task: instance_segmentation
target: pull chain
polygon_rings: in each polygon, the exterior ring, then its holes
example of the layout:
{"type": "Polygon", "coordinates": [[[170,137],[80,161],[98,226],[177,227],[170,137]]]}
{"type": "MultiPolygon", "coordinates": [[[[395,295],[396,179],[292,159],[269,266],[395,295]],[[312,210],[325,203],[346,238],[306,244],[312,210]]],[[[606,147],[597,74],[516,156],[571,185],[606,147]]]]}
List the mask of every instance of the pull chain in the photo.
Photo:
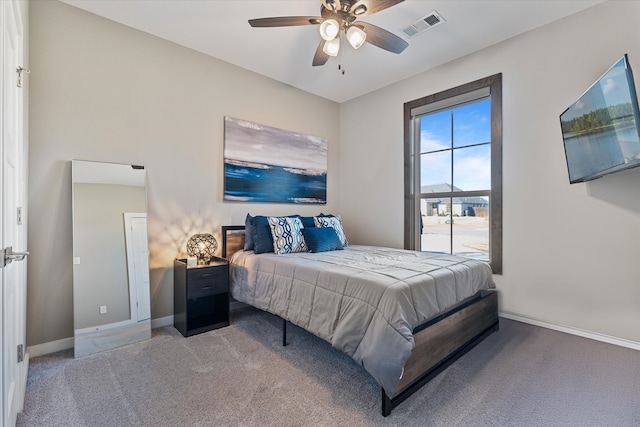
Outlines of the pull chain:
{"type": "Polygon", "coordinates": [[[338,70],[342,72],[340,73],[345,76],[345,70],[343,64],[342,66],[343,52],[346,46],[346,38],[345,33],[343,28],[340,33],[340,43],[341,47],[338,53],[339,57],[338,70]]]}

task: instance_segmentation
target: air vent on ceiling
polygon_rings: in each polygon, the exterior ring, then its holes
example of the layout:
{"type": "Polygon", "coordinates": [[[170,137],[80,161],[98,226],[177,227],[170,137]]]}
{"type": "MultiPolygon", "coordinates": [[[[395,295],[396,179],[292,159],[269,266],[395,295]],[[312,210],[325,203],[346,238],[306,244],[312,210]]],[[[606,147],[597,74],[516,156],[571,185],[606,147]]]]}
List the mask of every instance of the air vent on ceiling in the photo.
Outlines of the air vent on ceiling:
{"type": "Polygon", "coordinates": [[[438,12],[434,11],[416,21],[409,26],[402,29],[402,32],[409,37],[413,37],[446,21],[444,19],[438,12]]]}

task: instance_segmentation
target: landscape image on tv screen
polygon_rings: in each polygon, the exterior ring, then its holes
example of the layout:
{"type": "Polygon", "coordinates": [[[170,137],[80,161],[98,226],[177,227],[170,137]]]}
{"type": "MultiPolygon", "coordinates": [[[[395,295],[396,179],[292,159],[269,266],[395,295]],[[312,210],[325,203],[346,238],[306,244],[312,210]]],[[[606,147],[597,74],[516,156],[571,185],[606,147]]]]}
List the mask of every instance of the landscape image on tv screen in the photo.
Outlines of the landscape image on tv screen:
{"type": "Polygon", "coordinates": [[[563,137],[570,181],[572,183],[591,180],[613,172],[633,167],[640,166],[640,132],[638,126],[640,122],[637,97],[632,73],[625,55],[618,61],[560,116],[563,137]]]}

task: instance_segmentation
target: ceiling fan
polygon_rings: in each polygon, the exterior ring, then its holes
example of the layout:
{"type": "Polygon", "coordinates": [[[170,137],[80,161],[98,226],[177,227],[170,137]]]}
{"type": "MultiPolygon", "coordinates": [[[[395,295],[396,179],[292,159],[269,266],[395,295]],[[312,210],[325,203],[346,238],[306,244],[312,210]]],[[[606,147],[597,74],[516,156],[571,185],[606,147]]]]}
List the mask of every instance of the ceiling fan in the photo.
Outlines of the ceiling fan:
{"type": "Polygon", "coordinates": [[[275,17],[252,19],[247,22],[253,27],[276,27],[314,25],[319,25],[320,34],[322,38],[313,58],[312,66],[323,66],[331,56],[337,56],[340,51],[340,44],[346,40],[354,49],[358,49],[366,42],[393,53],[399,54],[409,45],[406,41],[390,32],[367,22],[357,21],[361,17],[374,14],[404,1],[405,0],[321,0],[320,16],[301,16],[275,17]]]}

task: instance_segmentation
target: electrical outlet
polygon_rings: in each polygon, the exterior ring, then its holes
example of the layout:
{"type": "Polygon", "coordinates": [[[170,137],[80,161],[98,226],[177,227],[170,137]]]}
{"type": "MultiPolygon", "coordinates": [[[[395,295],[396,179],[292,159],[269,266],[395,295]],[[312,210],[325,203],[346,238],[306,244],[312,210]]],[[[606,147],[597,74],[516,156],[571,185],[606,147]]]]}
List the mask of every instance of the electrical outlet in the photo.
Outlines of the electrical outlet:
{"type": "Polygon", "coordinates": [[[106,305],[104,306],[100,306],[99,311],[100,314],[107,314],[107,307],[106,305]]]}

